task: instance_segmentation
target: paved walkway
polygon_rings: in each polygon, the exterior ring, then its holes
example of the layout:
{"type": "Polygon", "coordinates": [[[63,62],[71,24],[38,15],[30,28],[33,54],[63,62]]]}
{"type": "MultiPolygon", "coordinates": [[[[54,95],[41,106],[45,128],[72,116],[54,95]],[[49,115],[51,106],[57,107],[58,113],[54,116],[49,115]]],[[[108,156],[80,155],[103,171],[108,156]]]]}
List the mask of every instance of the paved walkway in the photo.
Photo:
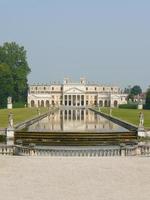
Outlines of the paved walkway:
{"type": "Polygon", "coordinates": [[[138,157],[104,157],[106,158],[98,157],[47,157],[18,157],[0,156],[0,199],[9,200],[85,200],[150,200],[150,158],[138,157]]]}

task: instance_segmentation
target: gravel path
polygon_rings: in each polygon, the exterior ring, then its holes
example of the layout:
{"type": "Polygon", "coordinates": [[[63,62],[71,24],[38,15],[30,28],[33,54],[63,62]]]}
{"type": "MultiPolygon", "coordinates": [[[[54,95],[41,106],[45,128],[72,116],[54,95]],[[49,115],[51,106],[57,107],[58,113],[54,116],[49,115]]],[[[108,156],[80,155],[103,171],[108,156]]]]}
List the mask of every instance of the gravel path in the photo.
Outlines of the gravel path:
{"type": "Polygon", "coordinates": [[[40,200],[150,200],[150,158],[142,157],[18,157],[0,156],[0,199],[9,200],[33,200],[31,199],[40,200]]]}

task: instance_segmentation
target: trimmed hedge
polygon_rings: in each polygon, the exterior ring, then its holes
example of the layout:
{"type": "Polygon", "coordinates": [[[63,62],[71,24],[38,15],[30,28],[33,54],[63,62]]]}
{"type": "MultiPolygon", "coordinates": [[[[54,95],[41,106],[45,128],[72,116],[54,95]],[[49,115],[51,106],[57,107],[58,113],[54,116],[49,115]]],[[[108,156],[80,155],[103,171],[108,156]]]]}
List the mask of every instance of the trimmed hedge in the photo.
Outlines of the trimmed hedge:
{"type": "Polygon", "coordinates": [[[137,104],[123,104],[118,106],[120,107],[118,108],[127,109],[137,109],[137,104]]]}
{"type": "Polygon", "coordinates": [[[143,107],[143,109],[150,109],[150,105],[146,105],[146,103],[143,107]]]}
{"type": "Polygon", "coordinates": [[[13,103],[13,108],[24,108],[25,107],[25,103],[27,105],[25,102],[15,102],[17,103],[13,103]]]}

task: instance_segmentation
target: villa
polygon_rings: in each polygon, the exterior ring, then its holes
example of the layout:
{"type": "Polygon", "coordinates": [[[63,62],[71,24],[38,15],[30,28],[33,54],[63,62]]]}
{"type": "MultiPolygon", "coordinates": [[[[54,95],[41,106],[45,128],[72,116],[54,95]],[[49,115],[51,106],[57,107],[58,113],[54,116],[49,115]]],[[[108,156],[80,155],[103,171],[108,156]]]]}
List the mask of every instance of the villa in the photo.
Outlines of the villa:
{"type": "Polygon", "coordinates": [[[52,105],[62,106],[69,107],[89,107],[94,105],[98,105],[102,107],[108,107],[106,106],[117,107],[121,104],[126,104],[127,102],[127,94],[124,94],[121,89],[117,86],[109,86],[103,85],[96,83],[90,83],[84,78],[80,78],[80,82],[74,82],[70,79],[68,78],[64,78],[64,80],[63,84],[59,83],[43,84],[34,84],[29,86],[28,95],[28,106],[31,107],[48,107],[52,105]]]}

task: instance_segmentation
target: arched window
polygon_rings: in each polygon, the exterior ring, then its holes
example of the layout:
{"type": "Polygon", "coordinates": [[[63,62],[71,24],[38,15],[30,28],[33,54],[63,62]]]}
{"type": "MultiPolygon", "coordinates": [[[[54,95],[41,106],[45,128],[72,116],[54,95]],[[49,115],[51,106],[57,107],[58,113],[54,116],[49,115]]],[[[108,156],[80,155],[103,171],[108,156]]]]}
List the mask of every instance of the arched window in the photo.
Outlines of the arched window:
{"type": "Polygon", "coordinates": [[[102,107],[103,107],[103,101],[101,99],[99,102],[99,106],[102,107]]]}
{"type": "Polygon", "coordinates": [[[108,100],[105,100],[104,105],[106,108],[108,106],[107,101],[108,100]]]}
{"type": "Polygon", "coordinates": [[[34,100],[31,100],[31,107],[35,107],[35,103],[34,100]]]}
{"type": "Polygon", "coordinates": [[[48,100],[46,100],[46,107],[49,107],[50,104],[48,100]]]}
{"type": "Polygon", "coordinates": [[[116,99],[114,102],[114,107],[117,107],[118,105],[118,101],[116,99]]]}
{"type": "Polygon", "coordinates": [[[44,100],[42,100],[41,103],[41,107],[44,107],[44,100]]]}

